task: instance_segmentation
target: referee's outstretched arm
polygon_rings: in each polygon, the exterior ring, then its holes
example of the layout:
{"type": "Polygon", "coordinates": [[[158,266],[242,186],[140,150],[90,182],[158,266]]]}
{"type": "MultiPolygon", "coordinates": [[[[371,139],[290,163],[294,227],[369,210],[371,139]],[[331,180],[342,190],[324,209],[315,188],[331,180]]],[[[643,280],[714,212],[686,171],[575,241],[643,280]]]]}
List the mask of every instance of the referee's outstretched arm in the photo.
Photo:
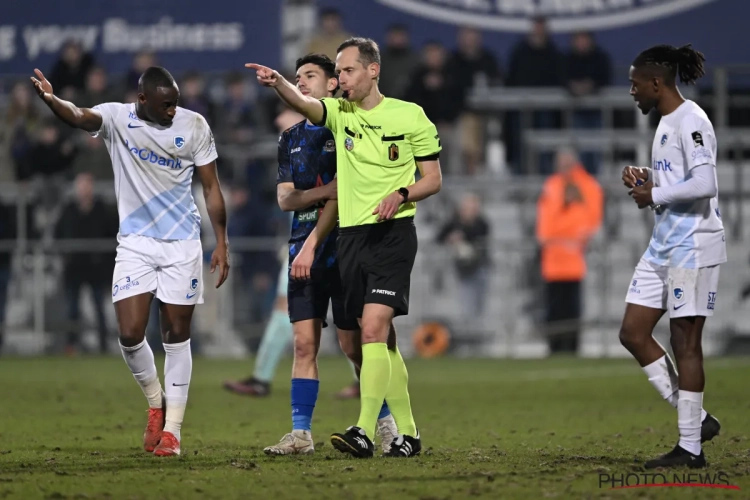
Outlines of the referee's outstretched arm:
{"type": "Polygon", "coordinates": [[[256,70],[257,78],[258,82],[264,86],[274,88],[277,93],[282,100],[293,109],[303,115],[314,124],[321,124],[324,119],[324,109],[323,105],[319,100],[312,97],[302,95],[295,85],[286,80],[282,75],[275,70],[255,63],[248,63],[244,66],[256,70]]]}

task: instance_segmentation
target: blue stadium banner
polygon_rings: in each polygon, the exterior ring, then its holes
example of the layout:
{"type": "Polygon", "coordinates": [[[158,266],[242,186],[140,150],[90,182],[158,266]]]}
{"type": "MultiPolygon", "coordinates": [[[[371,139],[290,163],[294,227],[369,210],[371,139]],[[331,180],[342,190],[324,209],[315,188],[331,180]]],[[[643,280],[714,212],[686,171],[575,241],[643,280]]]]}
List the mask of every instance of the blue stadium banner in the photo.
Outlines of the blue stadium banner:
{"type": "MultiPolygon", "coordinates": [[[[750,63],[750,57],[744,45],[737,41],[746,39],[747,21],[750,17],[750,0],[355,0],[317,0],[318,6],[337,8],[343,15],[344,25],[349,32],[383,41],[388,25],[402,23],[410,27],[412,43],[418,48],[428,40],[438,40],[452,50],[456,45],[456,32],[460,26],[472,26],[483,30],[485,45],[496,54],[502,65],[506,63],[513,47],[530,27],[530,20],[537,16],[545,16],[557,47],[564,51],[569,47],[571,33],[581,29],[593,32],[599,45],[612,56],[613,61],[619,68],[627,67],[641,50],[657,44],[681,45],[689,42],[706,54],[708,68],[720,65],[750,63]]],[[[617,83],[627,85],[627,73],[620,70],[617,83]]]]}
{"type": "Polygon", "coordinates": [[[208,71],[233,69],[242,70],[245,62],[255,59],[274,66],[280,61],[280,36],[281,2],[274,0],[255,0],[240,3],[233,0],[162,0],[158,2],[147,0],[122,1],[70,0],[61,3],[54,0],[35,0],[32,5],[25,1],[7,2],[0,17],[0,74],[29,74],[33,66],[48,71],[56,60],[65,41],[73,38],[81,41],[86,49],[93,52],[97,61],[111,71],[120,72],[127,70],[136,52],[149,49],[157,53],[160,63],[175,73],[190,70],[208,71]]]}
{"type": "Polygon", "coordinates": [[[536,16],[544,16],[548,21],[552,32],[571,32],[581,30],[592,31],[622,27],[660,19],[710,3],[717,0],[375,0],[380,3],[401,11],[445,23],[469,25],[483,29],[510,32],[526,32],[529,28],[529,18],[536,16]]]}

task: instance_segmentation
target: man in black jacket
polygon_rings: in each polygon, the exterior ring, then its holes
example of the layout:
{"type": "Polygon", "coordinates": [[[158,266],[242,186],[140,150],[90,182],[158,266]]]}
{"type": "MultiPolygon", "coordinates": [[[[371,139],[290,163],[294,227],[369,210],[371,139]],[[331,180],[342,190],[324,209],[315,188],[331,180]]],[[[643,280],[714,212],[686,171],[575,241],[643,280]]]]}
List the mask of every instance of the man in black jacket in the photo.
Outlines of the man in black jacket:
{"type": "Polygon", "coordinates": [[[112,251],[72,252],[64,253],[64,284],[68,310],[68,333],[66,349],[69,353],[80,346],[80,290],[84,284],[88,284],[91,289],[98,329],[100,353],[107,353],[107,326],[104,311],[104,299],[107,295],[114,264],[115,237],[118,230],[118,221],[115,212],[99,199],[95,197],[93,177],[87,173],[80,173],[75,180],[75,199],[66,205],[55,229],[55,238],[60,239],[112,239],[112,251]]]}
{"type": "MultiPolygon", "coordinates": [[[[571,40],[571,47],[565,58],[565,85],[573,96],[582,96],[595,94],[601,88],[610,85],[612,76],[612,66],[610,58],[595,42],[593,37],[590,33],[581,31],[574,34],[571,40]]],[[[602,111],[595,109],[577,109],[573,114],[573,128],[588,129],[602,128],[602,111]]],[[[597,174],[601,160],[601,154],[594,151],[583,151],[581,155],[581,160],[588,172],[593,174],[597,174]]]]}
{"type": "Polygon", "coordinates": [[[462,318],[469,321],[479,318],[484,314],[485,299],[488,282],[488,269],[490,265],[489,240],[490,232],[489,225],[482,213],[481,200],[476,194],[471,193],[464,196],[454,217],[443,226],[437,238],[439,243],[449,246],[453,256],[460,288],[461,305],[462,309],[461,314],[462,318]]]}

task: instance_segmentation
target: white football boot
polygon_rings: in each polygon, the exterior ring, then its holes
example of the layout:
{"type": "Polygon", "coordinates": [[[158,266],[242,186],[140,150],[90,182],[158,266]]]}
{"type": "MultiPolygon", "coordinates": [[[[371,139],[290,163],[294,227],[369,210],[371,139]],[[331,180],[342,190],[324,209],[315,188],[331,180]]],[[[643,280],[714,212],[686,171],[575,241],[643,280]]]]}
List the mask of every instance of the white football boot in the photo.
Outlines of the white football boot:
{"type": "Polygon", "coordinates": [[[305,455],[314,453],[314,445],[310,431],[300,430],[294,430],[290,433],[284,435],[278,444],[264,448],[264,452],[268,455],[288,455],[303,454],[305,455]]]}

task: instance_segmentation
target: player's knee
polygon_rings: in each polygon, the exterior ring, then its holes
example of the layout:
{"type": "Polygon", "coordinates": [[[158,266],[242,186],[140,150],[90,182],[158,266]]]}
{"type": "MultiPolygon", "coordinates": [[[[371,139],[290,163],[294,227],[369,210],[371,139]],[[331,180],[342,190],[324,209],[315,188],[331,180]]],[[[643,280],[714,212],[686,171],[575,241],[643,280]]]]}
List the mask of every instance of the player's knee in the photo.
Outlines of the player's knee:
{"type": "Polygon", "coordinates": [[[314,362],[317,356],[317,347],[314,339],[299,336],[295,336],[294,343],[294,356],[295,362],[314,362]]]}
{"type": "Polygon", "coordinates": [[[623,324],[619,333],[620,344],[630,351],[637,350],[639,346],[644,345],[647,339],[647,337],[638,332],[638,330],[627,324],[623,324]]]}
{"type": "Polygon", "coordinates": [[[119,326],[119,341],[122,346],[127,347],[132,347],[141,343],[145,338],[145,327],[132,323],[130,324],[124,324],[119,326]]]}
{"type": "Polygon", "coordinates": [[[375,322],[371,322],[369,323],[363,322],[361,332],[362,344],[375,343],[386,343],[388,339],[389,330],[387,325],[382,325],[375,322]]]}
{"type": "Polygon", "coordinates": [[[380,325],[377,321],[363,319],[361,323],[361,338],[362,344],[381,342],[385,342],[387,338],[387,330],[385,330],[385,335],[383,335],[383,325],[380,325]]]}
{"type": "Polygon", "coordinates": [[[352,363],[359,367],[361,366],[362,360],[362,356],[361,347],[351,339],[346,340],[342,338],[339,338],[339,344],[342,351],[352,363]]]}
{"type": "Polygon", "coordinates": [[[162,341],[167,344],[184,342],[190,339],[190,323],[185,324],[181,322],[176,322],[171,324],[170,324],[162,329],[162,341]]]}
{"type": "Polygon", "coordinates": [[[366,304],[360,324],[362,344],[373,343],[387,343],[392,332],[395,336],[395,330],[392,325],[393,313],[393,309],[388,306],[377,304],[366,304]]]}

